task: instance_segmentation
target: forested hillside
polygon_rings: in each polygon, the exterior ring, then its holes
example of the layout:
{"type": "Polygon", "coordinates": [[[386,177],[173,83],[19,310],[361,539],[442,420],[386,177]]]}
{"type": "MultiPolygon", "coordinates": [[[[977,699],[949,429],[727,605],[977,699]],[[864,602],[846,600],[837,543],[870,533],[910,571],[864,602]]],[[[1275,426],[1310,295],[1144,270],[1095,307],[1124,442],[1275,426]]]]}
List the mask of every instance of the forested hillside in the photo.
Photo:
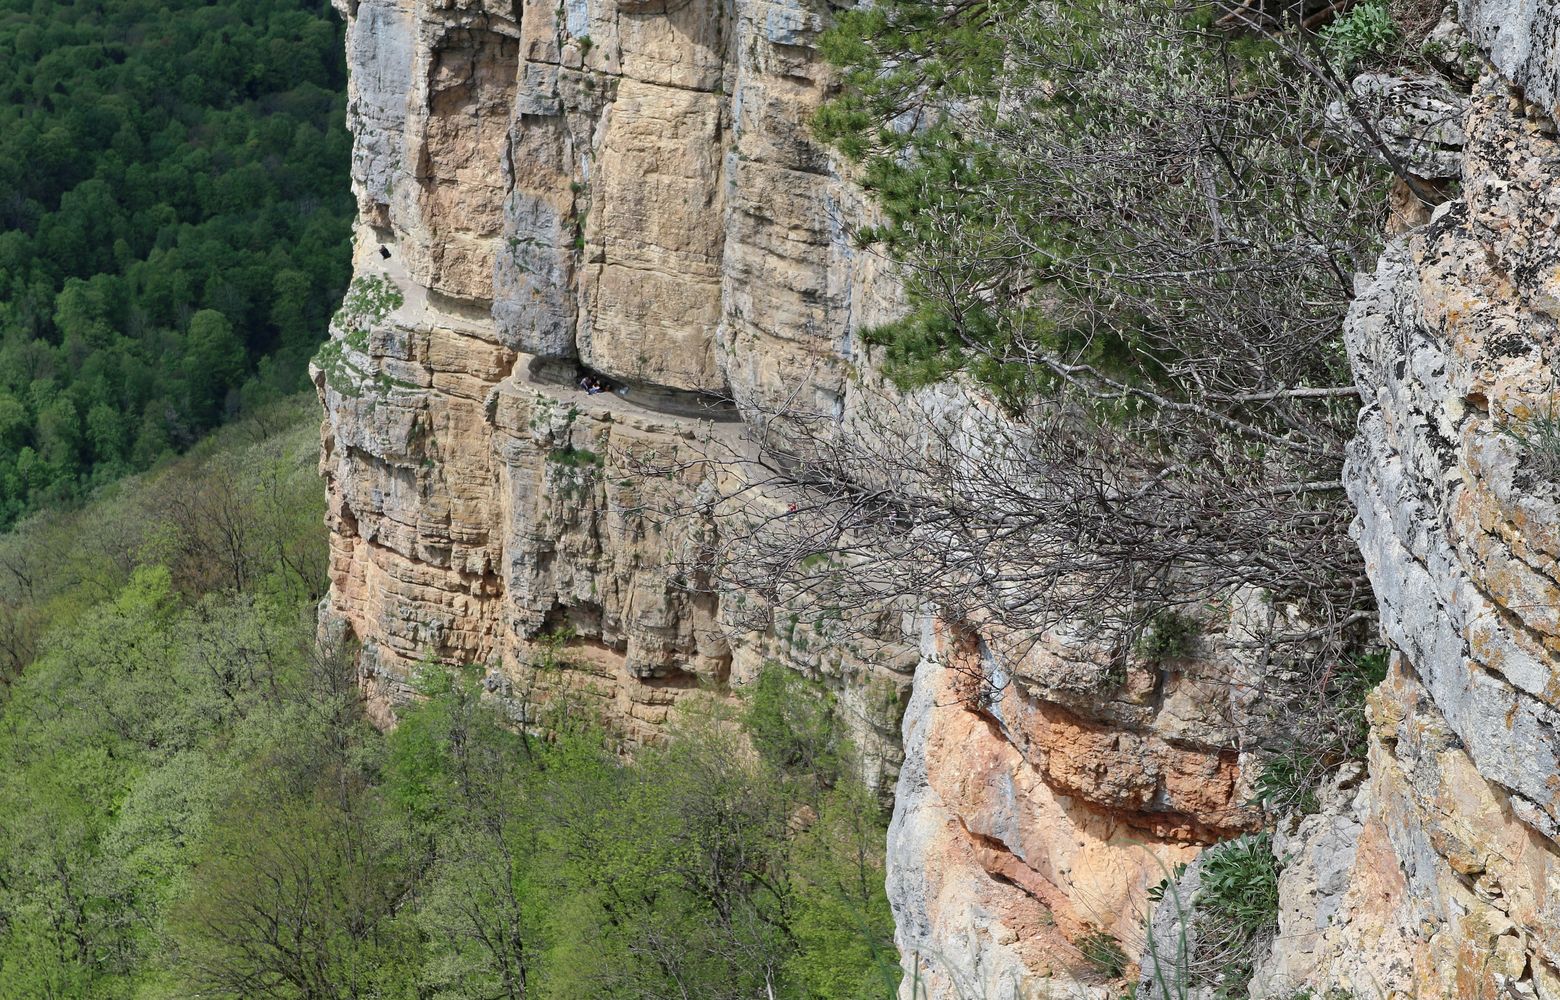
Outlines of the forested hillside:
{"type": "MultiPolygon", "coordinates": [[[[157,473],[125,479],[81,510],[32,516],[0,544],[0,1000],[222,997],[242,998],[807,997],[847,999],[891,996],[898,975],[882,872],[885,836],[882,808],[852,777],[851,749],[837,733],[832,701],[787,671],[768,672],[745,702],[715,698],[682,717],[668,743],[625,762],[584,705],[560,699],[540,721],[549,738],[522,733],[483,690],[481,669],[427,668],[418,681],[426,699],[386,735],[364,718],[351,647],[315,641],[315,610],[325,582],[324,503],[316,474],[315,400],[301,395],[237,421],[157,473]]],[[[552,667],[568,667],[562,640],[552,667]]]]}
{"type": "Polygon", "coordinates": [[[28,510],[70,502],[96,487],[180,449],[233,414],[300,389],[306,363],[347,280],[351,201],[346,180],[350,141],[344,127],[345,76],[341,25],[325,0],[78,0],[0,0],[0,529],[28,510]]]}

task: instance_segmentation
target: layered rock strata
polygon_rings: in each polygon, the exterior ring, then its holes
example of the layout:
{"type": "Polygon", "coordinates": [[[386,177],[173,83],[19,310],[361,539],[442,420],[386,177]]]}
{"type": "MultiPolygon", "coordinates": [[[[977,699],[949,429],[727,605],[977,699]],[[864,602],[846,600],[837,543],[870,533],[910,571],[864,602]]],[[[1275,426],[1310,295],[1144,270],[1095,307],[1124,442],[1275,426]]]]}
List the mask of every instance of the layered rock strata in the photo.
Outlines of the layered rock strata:
{"type": "Polygon", "coordinates": [[[348,22],[353,182],[359,205],[354,288],[314,371],[327,414],[322,463],[330,494],[332,585],[329,607],[362,643],[378,705],[389,712],[419,659],[486,665],[491,687],[529,705],[539,682],[527,665],[540,659],[580,668],[561,676],[593,697],[631,742],[650,738],[678,696],[702,683],[749,678],[770,658],[831,680],[859,717],[857,739],[891,763],[894,720],[875,722],[914,657],[893,638],[830,649],[800,627],[752,636],[753,611],[726,608],[698,572],[716,526],[710,516],[658,517],[712,491],[718,471],[701,464],[713,438],[740,438],[740,411],[803,391],[807,406],[841,407],[852,331],[891,316],[893,293],[876,291],[876,262],[851,248],[842,219],[860,215],[859,200],[805,133],[828,81],[808,43],[821,26],[821,12],[797,3],[532,3],[369,0],[337,3],[348,22]],[[680,471],[663,497],[639,470],[649,456],[680,471]],[[586,368],[619,392],[586,395],[575,382],[586,368]]]}
{"type": "Polygon", "coordinates": [[[1267,728],[1265,679],[1249,649],[1236,651],[1251,634],[1239,614],[1225,614],[1192,649],[1158,659],[1114,655],[1049,638],[1026,644],[1020,656],[970,630],[929,622],[904,726],[905,748],[889,842],[889,893],[896,906],[898,944],[906,961],[906,997],[981,997],[1009,1000],[1038,996],[1108,996],[1143,955],[1150,903],[1146,891],[1207,846],[1257,826],[1247,735],[1267,728]]]}
{"type": "Polygon", "coordinates": [[[750,428],[780,409],[835,415],[852,427],[863,330],[895,316],[899,300],[878,259],[853,248],[851,229],[870,215],[863,197],[808,134],[807,121],[832,84],[813,43],[829,11],[808,0],[516,3],[500,0],[337,0],[348,23],[357,277],[313,372],[326,411],[321,462],[329,493],[332,586],[326,613],[359,640],[372,701],[388,722],[421,663],[476,664],[521,720],[564,704],[597,712],[630,744],[653,739],[676,701],[702,685],[742,684],[771,661],[822,679],[836,690],[875,778],[890,789],[900,756],[898,718],[914,672],[913,777],[902,788],[891,867],[909,962],[945,984],[997,967],[1028,980],[1082,967],[1076,940],[1127,929],[1160,865],[1250,824],[1237,718],[1254,695],[1188,662],[1137,666],[1119,677],[1104,659],[1071,663],[1051,653],[977,656],[983,640],[963,623],[885,613],[834,634],[799,620],[778,595],[716,591],[707,575],[709,554],[756,513],[784,514],[786,498],[743,489],[738,468],[707,460],[712,453],[742,454],[750,428]],[[968,660],[997,700],[950,685],[968,660]],[[587,395],[576,382],[588,370],[618,391],[587,395]],[[1053,946],[1064,961],[1046,971],[1042,953],[1053,946]]]}
{"type": "Polygon", "coordinates": [[[1271,996],[1301,987],[1368,995],[1560,997],[1560,563],[1560,467],[1552,462],[1560,301],[1560,155],[1548,103],[1534,110],[1521,86],[1548,102],[1555,64],[1552,11],[1534,11],[1531,22],[1470,2],[1463,15],[1498,66],[1477,85],[1467,121],[1461,196],[1438,209],[1428,225],[1387,248],[1374,275],[1363,278],[1345,333],[1364,404],[1345,479],[1359,513],[1355,530],[1378,598],[1383,633],[1395,650],[1391,676],[1371,699],[1372,739],[1367,773],[1339,782],[1329,809],[1284,831],[1278,850],[1287,855],[1279,940],[1257,986],[1271,996]]]}
{"type": "MultiPolygon", "coordinates": [[[[839,636],[798,624],[778,596],[718,591],[707,577],[709,553],[755,508],[785,512],[782,495],[724,507],[738,473],[707,461],[712,452],[743,453],[749,427],[786,406],[851,419],[854,377],[869,366],[858,333],[895,315],[897,296],[878,259],[854,250],[849,233],[870,209],[805,126],[832,83],[812,44],[829,14],[821,0],[570,0],[562,6],[504,0],[335,0],[349,23],[357,280],[314,373],[326,412],[321,463],[329,491],[332,584],[326,614],[360,640],[373,702],[389,718],[419,663],[478,664],[522,720],[565,697],[590,706],[631,743],[653,739],[675,702],[702,684],[742,683],[771,661],[825,680],[838,693],[880,782],[891,783],[902,751],[890,848],[890,888],[912,993],[928,996],[1103,995],[1120,984],[1084,948],[1103,939],[1119,946],[1126,976],[1141,949],[1147,887],[1208,844],[1251,828],[1252,743],[1263,733],[1269,678],[1248,659],[1249,608],[1214,609],[1196,648],[1153,659],[1080,650],[1056,635],[1017,645],[964,622],[888,614],[839,636]],[[586,395],[575,382],[587,368],[620,391],[586,395]],[[900,749],[895,715],[909,693],[900,749]]],[[[1284,829],[1281,933],[1254,986],[1262,996],[1337,987],[1368,995],[1560,997],[1556,656],[1560,654],[1553,359],[1560,286],[1556,196],[1554,15],[1548,8],[1465,0],[1461,19],[1499,73],[1481,83],[1462,133],[1463,195],[1388,252],[1362,291],[1347,334],[1366,409],[1347,478],[1395,666],[1373,701],[1369,768],[1340,776],[1319,813],[1284,829]]]]}

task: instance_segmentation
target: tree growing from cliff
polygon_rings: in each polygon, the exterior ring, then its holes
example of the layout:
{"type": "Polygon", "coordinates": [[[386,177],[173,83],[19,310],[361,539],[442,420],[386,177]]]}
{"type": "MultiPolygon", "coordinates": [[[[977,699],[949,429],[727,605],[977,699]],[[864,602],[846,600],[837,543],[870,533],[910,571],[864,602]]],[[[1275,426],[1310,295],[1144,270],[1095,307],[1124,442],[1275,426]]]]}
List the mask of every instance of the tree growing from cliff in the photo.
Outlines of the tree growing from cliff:
{"type": "Polygon", "coordinates": [[[825,46],[846,71],[846,92],[818,116],[817,132],[854,158],[883,218],[857,238],[896,261],[911,309],[901,321],[868,333],[874,366],[892,385],[861,379],[844,414],[765,406],[756,456],[745,454],[751,527],[724,558],[728,582],[812,606],[817,616],[848,620],[871,602],[926,602],[944,616],[1030,637],[1053,629],[1127,649],[1165,609],[1227,608],[1241,593],[1267,595],[1270,614],[1249,640],[1275,653],[1335,651],[1353,640],[1372,607],[1339,477],[1357,403],[1340,334],[1354,279],[1379,247],[1385,167],[1357,130],[1338,127],[1339,92],[1311,41],[1261,33],[1238,36],[1215,24],[1228,7],[1115,0],[1038,4],[983,0],[948,5],[901,0],[843,13],[825,46]],[[790,496],[800,516],[763,498],[790,496]]]}

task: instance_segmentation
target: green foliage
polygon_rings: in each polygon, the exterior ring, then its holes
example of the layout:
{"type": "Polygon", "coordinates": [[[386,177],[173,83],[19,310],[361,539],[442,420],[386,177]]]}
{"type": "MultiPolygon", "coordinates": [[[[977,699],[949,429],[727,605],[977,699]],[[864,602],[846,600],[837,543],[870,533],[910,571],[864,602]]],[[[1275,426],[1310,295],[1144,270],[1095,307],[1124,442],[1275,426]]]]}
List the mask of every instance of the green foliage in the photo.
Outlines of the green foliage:
{"type": "Polygon", "coordinates": [[[1352,6],[1348,12],[1320,31],[1323,48],[1329,59],[1342,73],[1351,73],[1370,59],[1378,59],[1388,54],[1398,40],[1399,34],[1386,0],[1373,0],[1352,6]]]}
{"type": "Polygon", "coordinates": [[[268,406],[231,425],[162,469],[119,481],[82,510],[34,515],[0,538],[0,691],[39,655],[40,645],[52,630],[68,626],[98,602],[127,584],[137,564],[166,566],[174,588],[185,601],[227,586],[259,599],[312,603],[324,594],[324,503],[318,477],[318,406],[311,393],[268,406]]]}
{"type": "Polygon", "coordinates": [[[129,479],[82,510],[32,517],[0,541],[0,881],[0,998],[73,997],[172,997],[184,995],[163,960],[174,915],[192,890],[202,837],[230,814],[224,804],[250,775],[259,727],[293,742],[307,720],[286,707],[282,692],[301,690],[311,669],[312,611],[324,586],[323,507],[314,467],[318,424],[313,407],[298,400],[261,410],[157,473],[129,479]],[[293,712],[280,726],[265,720],[293,712]]]}
{"type": "Polygon", "coordinates": [[[1180,879],[1186,870],[1187,864],[1183,862],[1175,865],[1164,879],[1147,889],[1146,894],[1148,900],[1156,903],[1163,900],[1167,892],[1171,892],[1172,883],[1180,879]]]}
{"type": "Polygon", "coordinates": [[[762,671],[750,695],[743,721],[759,753],[772,765],[778,768],[813,775],[825,784],[832,784],[839,777],[843,754],[835,718],[833,696],[807,681],[798,674],[776,664],[768,664],[762,671]]]}
{"type": "Polygon", "coordinates": [[[414,843],[373,791],[370,759],[381,739],[360,719],[345,713],[324,727],[310,726],[307,712],[297,735],[285,746],[263,744],[265,752],[244,761],[241,781],[220,800],[209,821],[187,877],[189,886],[169,915],[168,931],[181,948],[177,976],[206,996],[417,997],[405,960],[416,953],[416,934],[398,912],[415,870],[414,843]]]}
{"type": "Polygon", "coordinates": [[[0,805],[0,997],[57,995],[119,997],[158,981],[164,922],[184,895],[200,852],[195,841],[228,814],[219,806],[248,757],[230,744],[237,733],[278,708],[267,691],[298,667],[311,632],[305,608],[233,595],[212,595],[192,607],[179,602],[166,567],[139,568],[115,597],[84,614],[68,632],[58,632],[10,691],[0,722],[0,805]]]}
{"type": "Polygon", "coordinates": [[[346,282],[352,203],[346,182],[350,143],[344,127],[345,83],[341,21],[319,0],[121,0],[71,4],[0,0],[0,304],[0,529],[30,511],[85,499],[95,488],[191,445],[207,428],[302,388],[305,365],[346,282]]]}
{"type": "MultiPolygon", "coordinates": [[[[0,609],[24,611],[34,639],[0,701],[0,1000],[176,998],[573,998],[665,996],[877,1000],[896,992],[898,970],[884,885],[885,818],[879,803],[857,780],[828,696],[792,675],[767,671],[741,713],[712,698],[680,714],[667,743],[625,759],[582,716],[547,733],[516,730],[475,667],[452,671],[426,660],[414,674],[420,697],[388,736],[369,725],[361,710],[353,650],[316,645],[313,619],[324,563],[297,563],[291,531],[321,550],[323,512],[312,460],[318,426],[312,407],[304,406],[239,422],[159,473],[123,480],[116,492],[77,512],[35,517],[0,542],[0,609]],[[234,569],[205,548],[206,520],[225,508],[176,505],[226,469],[245,477],[212,486],[230,499],[260,494],[267,477],[280,477],[276,504],[300,511],[275,521],[269,502],[234,509],[230,526],[256,548],[234,569]]],[[[550,674],[564,669],[573,632],[559,628],[538,642],[550,674]]]]}
{"type": "Polygon", "coordinates": [[[1143,658],[1157,662],[1185,657],[1193,650],[1200,628],[1195,618],[1174,610],[1164,610],[1155,615],[1146,626],[1135,647],[1135,652],[1143,658]]]}
{"type": "Polygon", "coordinates": [[[363,342],[352,345],[359,350],[366,349],[366,337],[373,327],[382,322],[390,313],[404,304],[404,295],[389,277],[381,275],[371,275],[355,279],[349,287],[337,312],[332,319],[332,326],[343,332],[347,339],[364,338],[363,342]]]}
{"type": "Polygon", "coordinates": [[[1122,977],[1129,962],[1124,950],[1114,937],[1103,931],[1096,930],[1090,932],[1078,940],[1076,944],[1085,960],[1103,975],[1112,979],[1122,977]]]}
{"type": "MultiPolygon", "coordinates": [[[[1525,466],[1531,470],[1546,487],[1560,484],[1560,411],[1551,409],[1534,415],[1519,425],[1504,427],[1504,433],[1521,447],[1525,466]]],[[[3,411],[0,411],[0,428],[4,425],[3,411]]]]}
{"type": "Polygon", "coordinates": [[[1272,849],[1271,833],[1244,835],[1209,850],[1203,859],[1196,905],[1198,910],[1220,925],[1248,937],[1264,932],[1276,924],[1278,909],[1278,883],[1279,865],[1272,849]]]}
{"type": "Polygon", "coordinates": [[[837,786],[820,801],[818,819],[795,839],[789,865],[794,874],[795,917],[792,925],[798,948],[783,961],[784,976],[796,995],[827,1000],[876,1000],[897,995],[901,972],[893,940],[893,925],[884,887],[883,862],[887,833],[881,804],[860,784],[847,783],[837,786]]]}
{"type": "MultiPolygon", "coordinates": [[[[582,726],[541,741],[507,728],[473,681],[455,681],[406,715],[390,739],[384,788],[428,852],[416,890],[423,902],[415,920],[423,931],[421,979],[449,996],[568,997],[686,995],[713,998],[765,995],[849,999],[886,996],[894,985],[891,927],[882,884],[884,826],[880,808],[859,784],[843,780],[821,787],[813,774],[752,753],[737,718],[715,703],[681,715],[666,746],[644,750],[629,764],[609,751],[601,733],[582,726]]],[[[764,717],[770,707],[744,712],[743,720],[764,717]]]]}
{"type": "Polygon", "coordinates": [[[1297,712],[1296,723],[1290,733],[1294,741],[1278,747],[1266,761],[1255,785],[1257,801],[1273,812],[1309,814],[1320,808],[1316,791],[1329,772],[1347,761],[1363,761],[1368,751],[1369,725],[1366,713],[1366,697],[1385,679],[1389,663],[1387,651],[1379,649],[1343,658],[1321,678],[1315,690],[1297,712]]]}
{"type": "Polygon", "coordinates": [[[1294,812],[1304,815],[1315,813],[1319,808],[1317,789],[1322,773],[1320,762],[1309,748],[1295,744],[1283,748],[1265,761],[1255,783],[1256,800],[1277,813],[1294,812]]]}
{"type": "Polygon", "coordinates": [[[1166,892],[1160,905],[1175,905],[1179,943],[1156,941],[1155,980],[1162,990],[1173,990],[1181,995],[1204,994],[1224,1000],[1235,1000],[1246,995],[1256,961],[1267,949],[1277,928],[1279,860],[1272,853],[1272,834],[1266,832],[1244,836],[1208,848],[1199,860],[1198,889],[1190,901],[1173,892],[1166,892]],[[1189,935],[1184,928],[1195,928],[1189,935]]]}
{"type": "Polygon", "coordinates": [[[600,467],[603,463],[603,458],[597,453],[588,449],[576,448],[572,446],[567,446],[554,449],[548,453],[548,461],[554,464],[570,468],[589,467],[600,467]]]}

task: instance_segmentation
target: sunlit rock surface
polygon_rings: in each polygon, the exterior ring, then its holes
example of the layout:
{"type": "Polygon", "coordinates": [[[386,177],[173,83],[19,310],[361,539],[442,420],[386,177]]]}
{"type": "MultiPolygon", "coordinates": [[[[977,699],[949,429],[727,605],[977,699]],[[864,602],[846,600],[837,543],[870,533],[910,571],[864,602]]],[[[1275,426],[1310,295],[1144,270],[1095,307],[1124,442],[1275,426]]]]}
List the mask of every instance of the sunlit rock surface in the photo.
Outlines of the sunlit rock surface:
{"type": "MultiPolygon", "coordinates": [[[[1383,633],[1396,650],[1391,677],[1371,699],[1372,743],[1367,774],[1279,841],[1291,858],[1284,874],[1280,939],[1258,985],[1273,995],[1302,986],[1349,989],[1360,995],[1560,997],[1560,659],[1560,485],[1560,467],[1543,461],[1543,420],[1556,412],[1556,320],[1560,313],[1560,154],[1547,109],[1535,114],[1516,87],[1493,71],[1476,87],[1466,130],[1462,196],[1439,209],[1428,225],[1388,247],[1375,274],[1364,278],[1345,333],[1365,405],[1345,477],[1359,514],[1355,529],[1378,597],[1383,633]]],[[[1530,25],[1511,20],[1510,9],[1495,48],[1496,65],[1543,89],[1553,63],[1534,64],[1541,38],[1512,41],[1518,32],[1547,30],[1553,54],[1553,13],[1539,10],[1530,25]]],[[[1487,46],[1495,36],[1491,13],[1475,3],[1474,37],[1487,46]]]]}
{"type": "MultiPolygon", "coordinates": [[[[814,43],[829,14],[820,2],[336,0],[348,24],[358,289],[394,287],[394,295],[340,320],[313,371],[325,409],[321,464],[329,493],[332,585],[326,615],[358,638],[373,706],[389,720],[421,661],[477,665],[520,720],[565,696],[610,724],[631,745],[655,738],[675,702],[700,685],[744,684],[772,661],[821,679],[838,694],[874,781],[897,790],[888,873],[908,997],[1114,996],[1136,969],[1150,886],[1206,845],[1253,827],[1251,746],[1264,734],[1269,681],[1241,652],[1242,608],[1229,608],[1192,650],[1160,663],[1097,655],[1053,635],[1022,645],[931,613],[883,614],[836,636],[797,624],[781,603],[715,589],[699,573],[717,539],[776,497],[723,506],[734,472],[702,461],[715,450],[741,451],[745,431],[762,412],[789,405],[854,420],[852,377],[871,366],[858,334],[896,315],[898,295],[879,258],[855,250],[850,235],[871,209],[805,124],[832,84],[814,43]],[[1078,947],[1099,933],[1118,941],[1129,966],[1112,981],[1078,947]],[[575,385],[584,365],[624,390],[588,396],[575,385]],[[644,477],[647,456],[674,475],[644,477]]],[[[1341,776],[1318,814],[1284,829],[1281,932],[1253,987],[1261,995],[1340,986],[1363,996],[1560,997],[1556,658],[1560,640],[1556,490],[1522,439],[1533,417],[1552,413],[1560,262],[1556,257],[1555,17],[1543,4],[1464,0],[1461,21],[1496,66],[1443,146],[1462,144],[1463,195],[1385,253],[1349,323],[1348,338],[1366,407],[1347,479],[1396,666],[1374,701],[1369,768],[1341,776]]]]}

